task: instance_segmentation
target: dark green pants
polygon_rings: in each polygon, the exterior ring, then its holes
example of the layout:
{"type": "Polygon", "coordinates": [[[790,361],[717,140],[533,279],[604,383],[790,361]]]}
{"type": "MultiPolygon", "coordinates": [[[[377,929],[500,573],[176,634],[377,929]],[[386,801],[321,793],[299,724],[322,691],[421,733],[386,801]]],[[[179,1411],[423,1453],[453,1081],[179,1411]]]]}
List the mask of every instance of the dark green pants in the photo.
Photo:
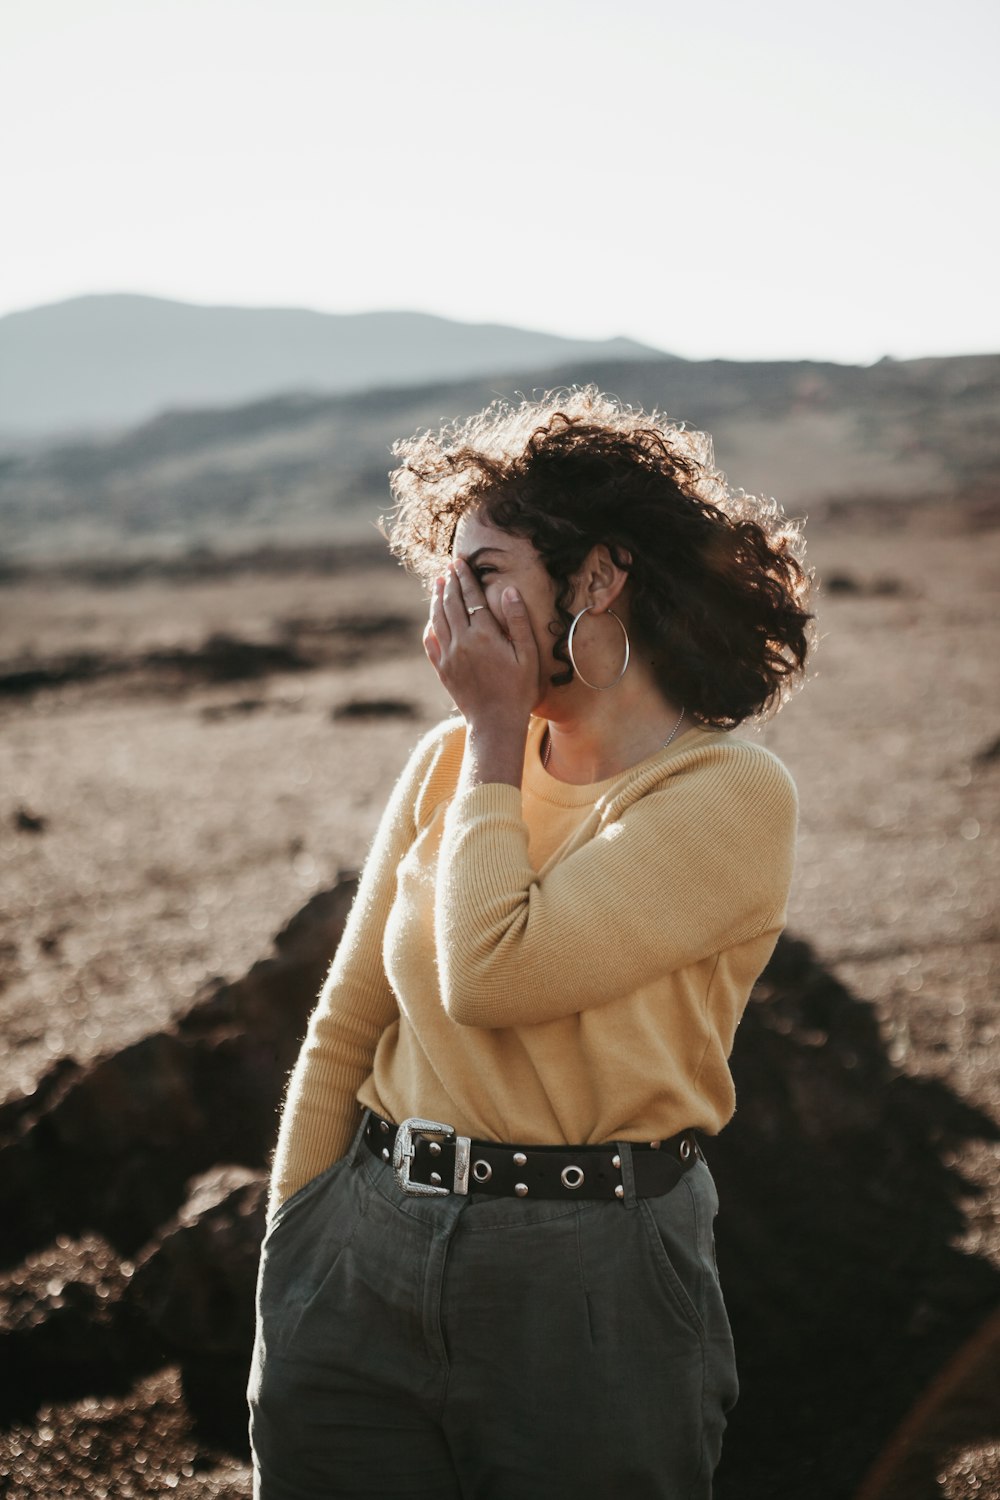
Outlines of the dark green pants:
{"type": "Polygon", "coordinates": [[[359,1132],[348,1154],[282,1205],[263,1243],[258,1285],[257,1336],[248,1391],[257,1500],[497,1500],[708,1500],[726,1416],[738,1393],[731,1336],[716,1270],[712,1225],[718,1201],[710,1171],[701,1159],[668,1195],[637,1201],[629,1189],[628,1153],[623,1149],[624,1201],[559,1202],[482,1196],[420,1199],[401,1193],[388,1166],[369,1156],[359,1132]]]}

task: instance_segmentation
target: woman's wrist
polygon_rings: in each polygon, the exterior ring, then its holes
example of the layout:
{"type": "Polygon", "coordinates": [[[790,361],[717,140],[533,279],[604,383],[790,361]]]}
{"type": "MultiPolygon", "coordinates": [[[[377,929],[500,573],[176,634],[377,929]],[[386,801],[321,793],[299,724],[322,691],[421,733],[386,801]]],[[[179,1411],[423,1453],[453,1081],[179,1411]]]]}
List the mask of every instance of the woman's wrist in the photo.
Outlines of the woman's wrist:
{"type": "Polygon", "coordinates": [[[526,715],[523,721],[506,719],[467,721],[467,734],[460,789],[465,790],[488,783],[503,783],[520,789],[522,781],[525,746],[530,715],[526,715]]]}

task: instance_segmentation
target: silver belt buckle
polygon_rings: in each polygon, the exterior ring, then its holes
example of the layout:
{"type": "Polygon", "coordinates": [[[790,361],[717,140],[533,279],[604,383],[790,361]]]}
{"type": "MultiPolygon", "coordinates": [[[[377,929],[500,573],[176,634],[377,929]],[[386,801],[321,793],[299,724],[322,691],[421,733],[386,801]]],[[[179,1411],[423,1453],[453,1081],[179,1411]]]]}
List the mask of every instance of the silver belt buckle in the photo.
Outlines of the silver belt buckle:
{"type": "Polygon", "coordinates": [[[455,1128],[448,1124],[418,1117],[410,1117],[398,1124],[393,1147],[392,1163],[395,1179],[400,1190],[410,1195],[426,1197],[444,1195],[451,1193],[467,1194],[471,1148],[470,1138],[456,1135],[455,1128]],[[410,1181],[410,1170],[415,1152],[414,1135],[447,1140],[455,1139],[455,1162],[454,1181],[452,1188],[410,1181]]]}

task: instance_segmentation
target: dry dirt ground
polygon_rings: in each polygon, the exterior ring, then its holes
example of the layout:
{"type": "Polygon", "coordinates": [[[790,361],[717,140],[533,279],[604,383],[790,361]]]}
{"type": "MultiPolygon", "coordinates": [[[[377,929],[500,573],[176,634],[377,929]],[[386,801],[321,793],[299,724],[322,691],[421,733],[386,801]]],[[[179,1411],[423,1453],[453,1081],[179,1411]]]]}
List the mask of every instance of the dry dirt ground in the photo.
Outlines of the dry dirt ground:
{"type": "MultiPolygon", "coordinates": [[[[253,575],[185,581],[152,578],[118,588],[55,579],[14,582],[0,588],[0,665],[10,689],[0,700],[0,1097],[27,1090],[60,1054],[90,1058],[160,1027],[210,974],[235,978],[269,947],[271,935],[315,892],[361,862],[389,787],[415,738],[450,707],[419,648],[423,609],[418,586],[397,570],[367,566],[329,574],[253,575]],[[276,671],[245,681],[201,681],[188,665],[150,666],[158,650],[198,649],[214,631],[258,642],[289,638],[335,641],[353,616],[377,624],[313,670],[276,671]],[[13,673],[69,653],[132,663],[115,674],[19,692],[13,673]],[[389,699],[397,712],[334,718],[346,703],[389,699]],[[380,632],[379,617],[399,619],[380,632]]],[[[939,1077],[1000,1122],[997,1007],[1000,727],[996,602],[1000,573],[1000,532],[996,518],[943,506],[860,511],[814,518],[808,558],[819,574],[817,645],[811,678],[775,721],[752,731],[781,756],[798,782],[801,808],[800,846],[789,924],[854,992],[874,1002],[899,1069],[939,1077]]],[[[1000,1263],[1000,1156],[995,1147],[974,1146],[958,1164],[980,1191],[969,1198],[964,1248],[1000,1263]]],[[[184,1492],[191,1466],[183,1456],[171,1484],[157,1468],[111,1487],[110,1494],[184,1492]]],[[[199,1495],[244,1493],[246,1473],[230,1466],[196,1490],[199,1495]]],[[[169,1411],[169,1371],[139,1396],[153,1412],[169,1411]]],[[[56,1435],[69,1414],[43,1414],[42,1430],[56,1435]]]]}

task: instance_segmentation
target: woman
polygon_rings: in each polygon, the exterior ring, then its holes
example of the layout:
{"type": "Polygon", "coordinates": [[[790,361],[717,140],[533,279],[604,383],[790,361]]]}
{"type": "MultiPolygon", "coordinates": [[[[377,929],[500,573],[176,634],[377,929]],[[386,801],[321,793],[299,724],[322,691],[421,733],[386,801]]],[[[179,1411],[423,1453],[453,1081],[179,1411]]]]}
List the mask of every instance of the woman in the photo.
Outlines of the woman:
{"type": "Polygon", "coordinates": [[[258,1291],[257,1341],[249,1391],[256,1494],[266,1500],[391,1496],[509,1500],[707,1496],[737,1385],[730,1332],[714,1259],[715,1186],[693,1131],[717,1134],[735,1109],[728,1059],[743,1006],[783,927],[794,856],[797,796],[777,757],[730,730],[784,700],[806,659],[809,616],[800,537],[772,504],[732,492],[712,464],[710,440],[623,407],[591,386],[509,408],[498,402],[461,426],[395,443],[393,551],[432,584],[424,650],[459,711],[419,743],[391,796],[291,1082],[279,1132],[258,1291]]]}

